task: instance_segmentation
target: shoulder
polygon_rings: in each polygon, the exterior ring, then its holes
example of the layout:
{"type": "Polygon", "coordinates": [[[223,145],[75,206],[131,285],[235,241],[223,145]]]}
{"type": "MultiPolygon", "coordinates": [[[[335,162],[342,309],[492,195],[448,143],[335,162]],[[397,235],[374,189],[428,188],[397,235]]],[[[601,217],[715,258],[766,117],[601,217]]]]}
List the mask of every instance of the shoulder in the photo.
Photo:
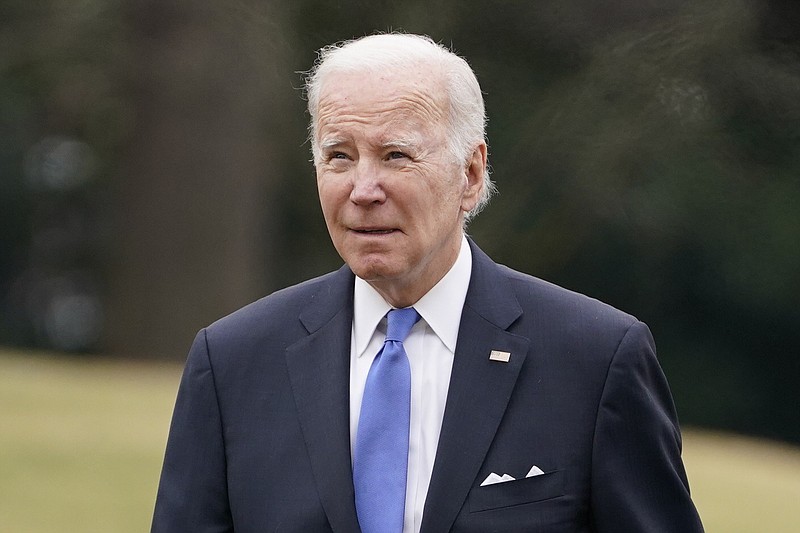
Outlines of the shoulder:
{"type": "Polygon", "coordinates": [[[533,321],[539,325],[547,324],[552,325],[579,322],[585,325],[600,324],[604,326],[617,325],[627,328],[637,321],[634,317],[612,306],[593,298],[497,263],[483,252],[474,242],[470,242],[472,250],[473,261],[471,286],[474,297],[472,301],[484,308],[497,308],[503,306],[519,306],[520,316],[526,321],[533,321]]]}
{"type": "Polygon", "coordinates": [[[306,334],[300,319],[301,314],[319,300],[330,301],[330,295],[335,292],[345,294],[352,291],[352,276],[347,268],[332,272],[277,291],[249,304],[214,322],[205,329],[209,338],[231,340],[257,337],[262,338],[284,338],[306,334]]]}
{"type": "Polygon", "coordinates": [[[496,274],[509,288],[521,312],[516,321],[510,326],[509,331],[530,339],[536,352],[546,359],[552,358],[554,362],[564,363],[569,361],[578,367],[590,368],[599,365],[600,370],[607,367],[625,340],[631,335],[648,345],[652,342],[648,328],[635,317],[608,304],[596,299],[501,265],[496,265],[496,274]]]}
{"type": "Polygon", "coordinates": [[[536,387],[551,386],[551,397],[582,398],[586,401],[573,402],[573,407],[590,409],[586,413],[595,412],[609,376],[617,376],[616,384],[624,388],[636,382],[638,373],[652,373],[650,369],[657,368],[654,342],[646,325],[633,316],[601,301],[532,276],[496,264],[492,267],[495,282],[506,287],[506,294],[510,302],[519,306],[518,318],[507,328],[509,332],[527,339],[529,348],[524,375],[535,381],[536,387]]]}
{"type": "Polygon", "coordinates": [[[565,353],[613,353],[629,329],[639,322],[636,318],[606,303],[495,262],[472,242],[473,262],[471,285],[468,301],[479,313],[512,332],[527,337],[535,342],[565,353]]]}
{"type": "Polygon", "coordinates": [[[497,265],[499,271],[509,282],[521,306],[530,312],[541,313],[550,313],[562,320],[576,320],[600,323],[607,327],[613,323],[627,328],[637,321],[635,317],[611,305],[589,296],[560,286],[536,277],[517,271],[503,265],[497,265]]]}

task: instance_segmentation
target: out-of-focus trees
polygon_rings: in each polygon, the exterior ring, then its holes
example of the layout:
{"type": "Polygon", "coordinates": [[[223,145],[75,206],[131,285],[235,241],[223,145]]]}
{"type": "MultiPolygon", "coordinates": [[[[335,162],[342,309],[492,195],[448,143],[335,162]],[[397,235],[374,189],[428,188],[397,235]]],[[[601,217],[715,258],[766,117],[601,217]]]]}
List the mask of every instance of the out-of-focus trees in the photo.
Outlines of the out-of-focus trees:
{"type": "Polygon", "coordinates": [[[440,0],[393,3],[361,0],[266,2],[92,0],[73,7],[46,0],[35,5],[11,0],[3,7],[0,62],[1,151],[0,212],[0,335],[11,342],[51,344],[76,349],[94,348],[115,352],[182,354],[196,328],[264,293],[338,266],[320,215],[305,136],[306,116],[299,86],[320,45],[377,31],[400,30],[425,33],[452,46],[474,66],[487,97],[490,157],[500,193],[469,231],[499,261],[602,299],[637,315],[652,326],[683,420],[800,440],[800,413],[796,409],[800,336],[800,208],[800,9],[790,0],[663,0],[659,2],[548,0],[532,3],[440,0]]]}
{"type": "Polygon", "coordinates": [[[122,151],[114,200],[115,236],[109,274],[108,346],[115,352],[183,354],[195,329],[247,303],[266,289],[274,268],[268,258],[276,253],[271,235],[279,224],[275,216],[277,181],[282,178],[283,131],[291,117],[285,113],[287,99],[295,96],[286,75],[288,47],[284,34],[280,4],[249,2],[223,3],[206,0],[128,1],[122,10],[126,47],[120,58],[125,67],[121,74],[134,124],[122,151]]]}
{"type": "Polygon", "coordinates": [[[800,287],[800,66],[797,43],[763,31],[769,19],[765,3],[709,1],[682,5],[652,18],[645,17],[583,44],[571,70],[548,77],[548,83],[526,99],[499,99],[500,115],[514,135],[495,156],[502,194],[494,205],[497,213],[475,232],[489,242],[498,234],[505,240],[487,245],[499,258],[632,311],[652,324],[682,412],[703,423],[755,427],[800,440],[800,417],[792,402],[800,372],[796,346],[800,343],[800,315],[796,303],[800,287]]]}
{"type": "Polygon", "coordinates": [[[0,311],[0,331],[4,340],[23,344],[38,343],[76,351],[93,347],[103,331],[103,272],[105,265],[104,245],[110,239],[105,208],[108,202],[108,188],[117,148],[124,141],[128,118],[114,80],[114,59],[119,49],[119,5],[109,2],[83,2],[80,6],[59,2],[28,2],[11,0],[4,2],[0,12],[0,311]]]}
{"type": "Polygon", "coordinates": [[[0,88],[4,108],[3,133],[3,259],[0,263],[4,311],[2,326],[5,339],[71,350],[101,349],[113,353],[176,356],[185,352],[194,330],[265,292],[272,277],[273,233],[280,225],[277,219],[278,179],[283,177],[284,132],[296,113],[287,113],[287,100],[296,96],[286,72],[290,51],[279,5],[239,2],[231,6],[212,1],[93,1],[76,4],[57,2],[10,2],[4,10],[2,38],[5,51],[0,88]]]}

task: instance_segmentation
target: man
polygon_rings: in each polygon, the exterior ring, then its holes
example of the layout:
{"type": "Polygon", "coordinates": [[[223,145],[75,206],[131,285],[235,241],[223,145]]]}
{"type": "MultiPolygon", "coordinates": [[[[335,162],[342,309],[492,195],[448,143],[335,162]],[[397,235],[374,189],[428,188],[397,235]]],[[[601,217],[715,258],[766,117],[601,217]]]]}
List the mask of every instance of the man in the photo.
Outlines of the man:
{"type": "Polygon", "coordinates": [[[680,436],[670,392],[655,357],[653,341],[644,323],[601,303],[493,263],[464,233],[464,223],[486,203],[493,187],[488,177],[483,102],[477,80],[465,61],[426,38],[412,35],[377,35],[324,49],[307,83],[313,153],[322,210],[332,241],[347,265],[335,272],[273,294],[201,330],[193,344],[177,399],[153,522],[153,532],[237,531],[363,532],[686,532],[702,531],[680,457],[680,436]]]}

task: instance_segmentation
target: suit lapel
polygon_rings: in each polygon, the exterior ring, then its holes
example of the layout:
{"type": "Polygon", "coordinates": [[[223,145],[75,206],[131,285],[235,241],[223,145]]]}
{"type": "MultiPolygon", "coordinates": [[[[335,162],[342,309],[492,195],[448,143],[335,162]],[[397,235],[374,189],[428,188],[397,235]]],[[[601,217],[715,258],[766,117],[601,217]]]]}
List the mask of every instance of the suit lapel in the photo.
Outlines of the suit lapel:
{"type": "Polygon", "coordinates": [[[424,509],[421,533],[435,533],[449,531],[471,488],[504,414],[519,373],[528,351],[529,339],[508,332],[507,328],[521,315],[521,310],[507,279],[499,273],[497,266],[471,242],[473,257],[472,276],[462,316],[448,395],[434,467],[424,509]],[[492,349],[511,353],[508,363],[489,360],[492,349]]]}
{"type": "Polygon", "coordinates": [[[314,303],[301,314],[300,319],[309,332],[308,336],[287,348],[286,357],[289,376],[301,427],[321,502],[334,531],[349,532],[359,530],[354,503],[350,449],[349,418],[349,371],[353,277],[348,268],[344,267],[312,299],[314,303]]]}

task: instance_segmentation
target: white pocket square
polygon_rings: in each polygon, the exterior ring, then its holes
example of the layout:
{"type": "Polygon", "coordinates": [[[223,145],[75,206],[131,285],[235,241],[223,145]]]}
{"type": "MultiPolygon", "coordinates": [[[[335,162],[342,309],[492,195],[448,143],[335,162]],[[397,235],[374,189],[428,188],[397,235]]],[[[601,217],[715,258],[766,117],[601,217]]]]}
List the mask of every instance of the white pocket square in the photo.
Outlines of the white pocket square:
{"type": "MultiPolygon", "coordinates": [[[[480,486],[485,486],[509,481],[513,481],[516,479],[508,474],[504,474],[501,476],[493,472],[491,472],[487,478],[482,482],[480,486]]],[[[545,473],[537,466],[533,465],[525,477],[531,477],[541,475],[545,473]]]]}
{"type": "Polygon", "coordinates": [[[526,478],[541,475],[545,474],[544,473],[538,466],[534,465],[533,465],[526,475],[526,478]]]}
{"type": "Polygon", "coordinates": [[[493,472],[480,484],[483,486],[515,480],[516,479],[506,473],[501,476],[493,472]]]}

